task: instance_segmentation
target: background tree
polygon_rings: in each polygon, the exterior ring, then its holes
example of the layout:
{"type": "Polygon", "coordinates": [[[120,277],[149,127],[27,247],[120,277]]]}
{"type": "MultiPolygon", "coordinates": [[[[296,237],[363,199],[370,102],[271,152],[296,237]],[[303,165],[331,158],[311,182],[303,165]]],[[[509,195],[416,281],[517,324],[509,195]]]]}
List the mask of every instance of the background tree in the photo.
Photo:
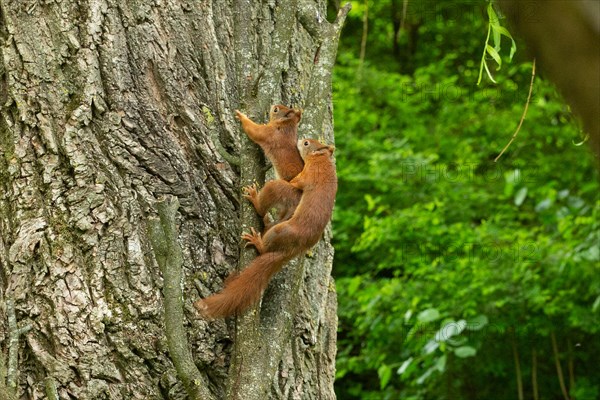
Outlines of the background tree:
{"type": "Polygon", "coordinates": [[[224,277],[255,255],[240,251],[239,233],[258,223],[249,206],[240,200],[240,187],[259,177],[264,168],[257,147],[247,141],[232,113],[238,107],[259,121],[272,103],[279,102],[305,108],[299,135],[332,139],[331,74],[340,28],[349,7],[343,8],[334,23],[327,22],[325,1],[222,2],[95,0],[87,2],[0,1],[0,101],[2,112],[0,123],[0,294],[3,320],[14,317],[16,329],[0,328],[5,365],[18,361],[18,370],[8,370],[8,389],[31,398],[124,399],[181,398],[187,397],[174,369],[165,335],[162,288],[167,289],[150,244],[147,221],[155,214],[155,202],[168,194],[180,200],[177,216],[178,242],[182,252],[185,329],[200,375],[196,396],[221,398],[227,390],[232,398],[332,397],[336,334],[336,298],[330,276],[332,249],[326,237],[308,258],[285,269],[269,288],[261,305],[242,318],[208,323],[197,318],[190,302],[221,289],[224,277]],[[19,331],[21,340],[11,347],[10,334],[19,331]]]}

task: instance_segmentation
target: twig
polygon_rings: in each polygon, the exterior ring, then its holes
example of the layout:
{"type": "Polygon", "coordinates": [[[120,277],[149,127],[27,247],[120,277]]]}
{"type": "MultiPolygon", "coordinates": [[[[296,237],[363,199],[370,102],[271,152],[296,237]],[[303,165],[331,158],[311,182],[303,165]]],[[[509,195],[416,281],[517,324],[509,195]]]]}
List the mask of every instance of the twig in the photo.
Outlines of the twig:
{"type": "Polygon", "coordinates": [[[51,376],[47,376],[44,381],[45,385],[46,397],[47,395],[48,400],[60,400],[57,390],[55,381],[51,376]]]}
{"type": "Polygon", "coordinates": [[[0,399],[13,400],[17,400],[12,390],[10,390],[6,385],[6,368],[4,356],[0,351],[0,399]]]}
{"type": "Polygon", "coordinates": [[[500,153],[494,160],[496,163],[498,160],[513,142],[520,130],[524,120],[527,113],[530,100],[532,93],[535,75],[535,69],[536,61],[534,57],[532,68],[532,72],[530,86],[528,95],[524,110],[518,126],[512,137],[505,147],[504,147],[500,153]]]}
{"type": "Polygon", "coordinates": [[[556,338],[554,331],[551,331],[551,339],[553,352],[557,373],[558,378],[561,391],[565,400],[569,400],[569,396],[565,384],[563,376],[562,368],[560,363],[559,356],[558,348],[556,338]]]}
{"type": "Polygon", "coordinates": [[[531,374],[532,382],[533,396],[533,400],[539,400],[538,386],[537,371],[537,355],[535,347],[532,350],[532,361],[531,374]]]}
{"type": "Polygon", "coordinates": [[[400,30],[401,33],[404,29],[404,27],[406,20],[407,11],[408,5],[408,1],[410,0],[404,0],[403,3],[402,17],[399,30],[400,30]]]}
{"type": "MultiPolygon", "coordinates": [[[[398,28],[394,32],[394,45],[397,46],[400,39],[405,29],[406,20],[408,4],[409,0],[403,0],[402,9],[402,13],[398,28]]],[[[392,2],[393,6],[396,2],[392,2]]],[[[393,11],[394,13],[397,11],[393,11]]]]}
{"type": "Polygon", "coordinates": [[[363,16],[363,29],[361,42],[361,46],[359,60],[359,65],[358,70],[361,71],[364,61],[366,52],[366,48],[368,36],[368,1],[370,0],[365,0],[364,4],[365,10],[363,16]]]}
{"type": "Polygon", "coordinates": [[[31,325],[27,325],[20,328],[18,327],[17,323],[14,300],[9,297],[6,301],[7,308],[8,326],[9,335],[7,375],[7,387],[11,390],[15,390],[17,386],[18,360],[19,337],[31,330],[31,325]]]}
{"type": "Polygon", "coordinates": [[[149,229],[149,235],[157,262],[161,270],[164,280],[163,289],[165,321],[165,330],[170,355],[178,375],[190,398],[196,400],[214,398],[208,388],[204,378],[200,373],[193,360],[187,341],[187,337],[184,327],[183,300],[183,293],[182,289],[183,275],[182,267],[183,261],[182,251],[177,241],[178,234],[176,223],[176,216],[179,206],[179,202],[177,198],[172,197],[155,204],[160,219],[153,218],[148,221],[149,229]]]}
{"type": "Polygon", "coordinates": [[[213,144],[217,153],[231,165],[236,166],[240,166],[240,158],[229,153],[227,151],[222,144],[221,144],[217,135],[211,133],[210,135],[213,144]]]}
{"type": "Polygon", "coordinates": [[[515,364],[515,371],[517,383],[517,388],[518,400],[524,400],[523,387],[522,376],[518,351],[516,338],[515,338],[514,331],[511,339],[513,352],[513,356],[515,364]]]}

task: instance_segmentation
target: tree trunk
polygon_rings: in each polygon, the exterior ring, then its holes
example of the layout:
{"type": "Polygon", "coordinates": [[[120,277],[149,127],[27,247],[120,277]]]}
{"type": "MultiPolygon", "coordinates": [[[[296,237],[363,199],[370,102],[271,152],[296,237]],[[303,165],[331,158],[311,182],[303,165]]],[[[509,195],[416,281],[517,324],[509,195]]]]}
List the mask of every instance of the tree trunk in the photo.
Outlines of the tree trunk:
{"type": "Polygon", "coordinates": [[[99,0],[42,2],[0,0],[0,151],[0,315],[5,322],[11,319],[8,303],[14,304],[15,325],[0,324],[1,371],[17,361],[12,390],[19,398],[126,399],[184,399],[189,395],[173,365],[174,349],[166,337],[163,293],[171,293],[157,262],[148,231],[158,200],[170,195],[178,199],[177,236],[182,258],[183,318],[188,343],[178,343],[192,355],[201,377],[192,381],[207,398],[305,398],[334,399],[333,385],[337,321],[334,285],[330,275],[333,250],[329,244],[330,230],[309,256],[290,264],[273,280],[260,306],[240,318],[207,322],[199,318],[190,303],[222,289],[224,277],[256,255],[241,249],[239,234],[258,221],[241,197],[241,186],[259,178],[264,167],[258,148],[247,140],[232,112],[238,107],[260,121],[273,102],[305,108],[299,131],[300,137],[322,137],[332,142],[331,75],[341,25],[349,8],[343,7],[334,23],[327,22],[325,0],[249,2],[99,0]]]}
{"type": "Polygon", "coordinates": [[[598,93],[600,89],[600,52],[597,51],[600,38],[600,9],[597,2],[592,0],[576,1],[549,0],[542,2],[510,0],[500,0],[499,4],[518,33],[526,42],[530,52],[537,60],[541,71],[547,73],[548,77],[555,83],[574,110],[581,118],[598,166],[600,166],[600,121],[598,117],[600,110],[600,97],[598,93]]]}

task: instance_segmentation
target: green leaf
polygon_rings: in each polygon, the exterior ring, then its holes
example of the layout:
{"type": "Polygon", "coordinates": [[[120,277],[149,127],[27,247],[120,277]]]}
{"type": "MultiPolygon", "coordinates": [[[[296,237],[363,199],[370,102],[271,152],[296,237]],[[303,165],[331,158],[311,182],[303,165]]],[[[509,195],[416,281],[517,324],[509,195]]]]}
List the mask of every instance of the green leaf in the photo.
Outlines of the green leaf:
{"type": "Polygon", "coordinates": [[[514,41],[513,38],[509,32],[505,27],[499,26],[495,28],[498,33],[507,37],[514,41]]]}
{"type": "Polygon", "coordinates": [[[596,262],[600,259],[600,249],[596,246],[594,246],[589,248],[585,251],[581,253],[581,257],[587,261],[596,262]]]}
{"type": "Polygon", "coordinates": [[[392,370],[389,366],[384,364],[385,365],[381,365],[378,369],[378,374],[380,381],[380,389],[384,389],[387,385],[392,375],[392,370]]]}
{"type": "Polygon", "coordinates": [[[520,189],[515,196],[514,203],[517,206],[521,206],[526,198],[528,190],[527,187],[524,187],[520,189]]]}
{"type": "Polygon", "coordinates": [[[375,207],[377,203],[375,199],[369,194],[365,194],[364,198],[367,203],[367,207],[368,211],[372,211],[375,207]]]}
{"type": "Polygon", "coordinates": [[[435,365],[435,367],[439,372],[443,373],[445,369],[447,357],[445,353],[444,355],[443,355],[439,358],[438,359],[435,365]]]}
{"type": "Polygon", "coordinates": [[[548,198],[547,198],[537,203],[534,209],[537,213],[544,211],[551,207],[553,203],[552,199],[548,198]]]}
{"type": "Polygon", "coordinates": [[[492,46],[488,45],[486,45],[486,50],[489,55],[495,60],[498,65],[498,70],[501,68],[502,62],[501,58],[498,52],[492,46]]]}
{"type": "Polygon", "coordinates": [[[436,320],[440,318],[440,314],[438,310],[434,308],[423,310],[417,317],[418,322],[425,323],[431,322],[436,320]]]}
{"type": "Polygon", "coordinates": [[[600,296],[598,296],[594,302],[592,306],[592,311],[595,312],[600,308],[600,296]]]}
{"type": "Polygon", "coordinates": [[[476,349],[470,346],[463,346],[455,349],[454,348],[454,353],[457,357],[464,358],[475,356],[477,352],[476,349]]]}
{"type": "Polygon", "coordinates": [[[423,384],[428,377],[435,371],[435,368],[431,367],[433,368],[430,368],[421,376],[417,379],[416,383],[419,385],[423,384]]]}
{"type": "Polygon", "coordinates": [[[412,362],[413,361],[413,357],[410,357],[401,364],[397,371],[398,374],[401,375],[406,371],[412,362]]]}
{"type": "Polygon", "coordinates": [[[435,341],[443,342],[447,341],[454,336],[458,335],[466,328],[467,324],[465,320],[461,320],[457,322],[451,321],[445,324],[436,332],[435,337],[435,341]]]}
{"type": "Polygon", "coordinates": [[[517,49],[516,43],[513,40],[509,56],[509,60],[512,60],[515,53],[516,53],[517,49]]]}
{"type": "Polygon", "coordinates": [[[493,27],[500,27],[499,20],[498,16],[493,8],[493,6],[492,2],[490,2],[487,8],[487,12],[490,25],[493,27]]]}
{"type": "Polygon", "coordinates": [[[358,289],[359,288],[362,281],[362,277],[358,276],[351,278],[348,282],[347,288],[348,294],[349,295],[351,296],[355,294],[358,289]]]}
{"type": "Polygon", "coordinates": [[[489,321],[488,320],[487,316],[483,314],[480,314],[467,322],[467,330],[473,331],[477,331],[482,329],[483,327],[487,325],[489,321]]]}
{"type": "Polygon", "coordinates": [[[430,354],[432,353],[439,348],[440,345],[439,342],[438,342],[434,340],[430,340],[423,348],[424,355],[425,354],[430,354]]]}
{"type": "Polygon", "coordinates": [[[492,28],[492,34],[494,46],[494,48],[496,51],[500,51],[501,45],[501,36],[497,29],[492,28]]]}
{"type": "Polygon", "coordinates": [[[492,82],[497,83],[494,79],[490,71],[486,62],[483,63],[483,64],[485,68],[487,74],[489,78],[492,82]]]}
{"type": "Polygon", "coordinates": [[[511,47],[509,58],[511,61],[517,49],[516,43],[511,35],[507,29],[501,26],[499,26],[495,28],[495,32],[496,32],[509,38],[512,42],[511,47]]]}
{"type": "Polygon", "coordinates": [[[523,179],[522,174],[520,169],[514,169],[514,170],[506,172],[504,176],[506,182],[513,185],[519,182],[523,179]]]}

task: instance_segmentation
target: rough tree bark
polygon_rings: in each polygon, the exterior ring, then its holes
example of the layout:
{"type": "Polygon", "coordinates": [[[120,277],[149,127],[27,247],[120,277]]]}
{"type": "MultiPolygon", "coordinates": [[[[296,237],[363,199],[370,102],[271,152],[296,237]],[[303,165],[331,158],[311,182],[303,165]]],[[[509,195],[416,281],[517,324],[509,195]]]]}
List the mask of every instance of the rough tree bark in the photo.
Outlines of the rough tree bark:
{"type": "Polygon", "coordinates": [[[178,198],[177,226],[183,262],[183,304],[188,345],[202,378],[194,381],[208,397],[250,399],[279,398],[334,398],[333,385],[337,319],[334,285],[330,275],[333,250],[329,244],[330,230],[310,255],[286,267],[271,284],[261,304],[242,318],[207,322],[199,319],[190,303],[222,288],[223,278],[255,255],[241,249],[240,232],[258,221],[240,196],[240,186],[260,177],[264,167],[257,148],[247,140],[232,112],[238,107],[255,119],[264,118],[270,104],[279,102],[305,108],[299,136],[332,138],[331,75],[340,29],[349,7],[341,9],[335,22],[327,22],[325,0],[216,1],[166,0],[0,1],[0,293],[2,321],[10,319],[7,302],[14,305],[16,320],[12,334],[5,321],[0,327],[0,393],[5,391],[4,367],[19,358],[14,390],[23,398],[122,399],[180,399],[188,397],[171,361],[165,331],[163,280],[147,230],[158,200],[168,195],[178,198]],[[11,337],[19,339],[9,352],[11,337]]]}

